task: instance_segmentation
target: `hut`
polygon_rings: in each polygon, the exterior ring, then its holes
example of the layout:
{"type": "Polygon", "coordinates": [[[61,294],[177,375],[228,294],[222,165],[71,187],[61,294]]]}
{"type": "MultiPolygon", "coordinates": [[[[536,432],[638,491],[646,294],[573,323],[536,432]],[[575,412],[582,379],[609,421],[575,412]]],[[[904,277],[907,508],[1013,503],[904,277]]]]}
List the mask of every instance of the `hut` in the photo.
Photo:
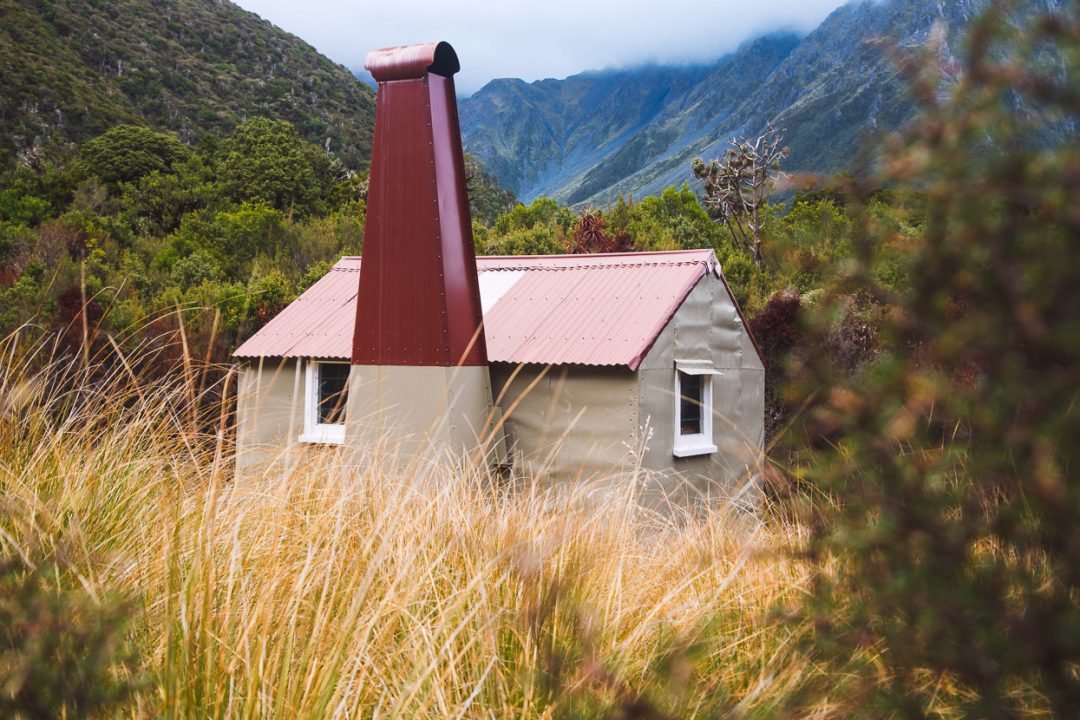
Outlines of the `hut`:
{"type": "Polygon", "coordinates": [[[764,436],[764,366],[712,250],[549,256],[479,257],[474,256],[452,77],[459,65],[451,46],[441,43],[374,51],[365,64],[379,83],[364,257],[342,257],[327,274],[234,351],[239,366],[237,464],[240,474],[290,448],[347,447],[361,452],[394,436],[402,452],[484,449],[512,472],[565,481],[639,467],[658,480],[656,488],[701,496],[752,494],[764,436]]]}

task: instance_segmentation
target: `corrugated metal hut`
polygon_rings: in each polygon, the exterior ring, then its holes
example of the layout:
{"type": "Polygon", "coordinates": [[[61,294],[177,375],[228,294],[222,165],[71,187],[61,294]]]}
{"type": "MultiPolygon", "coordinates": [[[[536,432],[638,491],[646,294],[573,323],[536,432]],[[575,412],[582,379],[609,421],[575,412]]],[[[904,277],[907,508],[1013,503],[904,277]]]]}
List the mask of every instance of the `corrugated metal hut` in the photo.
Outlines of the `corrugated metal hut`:
{"type": "MultiPolygon", "coordinates": [[[[699,491],[733,492],[755,471],[762,446],[764,369],[760,357],[711,250],[620,254],[476,258],[493,397],[503,412],[511,463],[562,480],[622,470],[640,458],[644,469],[685,478],[699,491]]],[[[283,447],[299,444],[346,444],[351,415],[364,422],[364,409],[334,399],[348,380],[361,258],[345,256],[327,274],[233,353],[240,362],[238,451],[241,466],[276,456],[283,447]],[[342,418],[330,416],[335,402],[349,410],[342,418]]],[[[401,407],[414,401],[405,396],[394,400],[401,407]]],[[[416,394],[427,395],[431,388],[416,387],[416,394]]]]}
{"type": "Polygon", "coordinates": [[[560,480],[610,474],[634,465],[656,474],[664,491],[726,497],[753,487],[763,441],[764,367],[712,250],[528,257],[474,257],[452,78],[459,65],[451,47],[443,43],[375,51],[366,62],[379,84],[364,261],[348,256],[234,352],[239,363],[237,465],[240,473],[290,447],[346,446],[363,451],[388,435],[403,439],[403,451],[470,450],[495,437],[496,455],[519,472],[560,480]]]}

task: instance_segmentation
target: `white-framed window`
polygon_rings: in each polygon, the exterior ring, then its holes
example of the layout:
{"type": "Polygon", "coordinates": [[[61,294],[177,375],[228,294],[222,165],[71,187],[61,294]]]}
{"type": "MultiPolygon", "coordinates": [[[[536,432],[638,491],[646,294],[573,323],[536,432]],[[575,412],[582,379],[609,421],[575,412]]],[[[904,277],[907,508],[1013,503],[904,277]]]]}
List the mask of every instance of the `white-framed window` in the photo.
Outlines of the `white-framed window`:
{"type": "Polygon", "coordinates": [[[713,376],[721,374],[706,363],[695,363],[691,361],[677,361],[675,375],[675,419],[673,453],[676,457],[688,457],[713,453],[718,450],[713,441],[713,391],[712,386],[713,376]]]}
{"type": "Polygon", "coordinates": [[[336,362],[309,360],[305,362],[304,428],[299,440],[308,443],[339,444],[344,443],[347,396],[347,386],[351,364],[343,362],[336,362]]]}

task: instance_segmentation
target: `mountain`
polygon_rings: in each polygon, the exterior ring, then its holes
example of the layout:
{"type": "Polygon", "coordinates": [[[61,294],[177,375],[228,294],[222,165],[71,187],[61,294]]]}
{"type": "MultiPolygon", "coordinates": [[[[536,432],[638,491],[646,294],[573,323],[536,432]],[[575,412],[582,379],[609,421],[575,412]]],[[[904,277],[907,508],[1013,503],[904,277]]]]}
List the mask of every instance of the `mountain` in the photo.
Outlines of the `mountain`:
{"type": "Polygon", "coordinates": [[[783,129],[791,153],[784,167],[790,171],[829,173],[851,168],[869,134],[897,129],[915,114],[904,83],[877,39],[888,38],[904,47],[923,46],[939,20],[949,28],[946,49],[953,46],[984,0],[856,0],[834,11],[818,28],[804,37],[783,33],[757,38],[707,67],[656,67],[583,74],[564,79],[525,83],[519,80],[495,80],[460,104],[465,144],[501,182],[525,200],[546,195],[573,204],[606,204],[619,195],[641,195],[689,180],[692,157],[719,157],[733,137],[756,134],[769,122],[783,129]]]}
{"type": "Polygon", "coordinates": [[[536,196],[534,189],[560,187],[617,151],[649,125],[670,105],[672,97],[685,93],[698,84],[708,71],[705,67],[674,68],[652,67],[626,71],[584,73],[564,80],[544,80],[529,84],[517,79],[495,80],[459,104],[464,141],[468,150],[478,156],[503,185],[516,192],[536,196]]]}
{"type": "Polygon", "coordinates": [[[304,138],[325,148],[349,167],[361,169],[369,162],[374,118],[374,93],[347,70],[322,56],[312,46],[225,0],[0,0],[0,157],[39,148],[46,152],[82,142],[117,123],[136,123],[176,132],[188,142],[197,142],[205,133],[223,133],[250,116],[260,115],[291,121],[304,138]]]}

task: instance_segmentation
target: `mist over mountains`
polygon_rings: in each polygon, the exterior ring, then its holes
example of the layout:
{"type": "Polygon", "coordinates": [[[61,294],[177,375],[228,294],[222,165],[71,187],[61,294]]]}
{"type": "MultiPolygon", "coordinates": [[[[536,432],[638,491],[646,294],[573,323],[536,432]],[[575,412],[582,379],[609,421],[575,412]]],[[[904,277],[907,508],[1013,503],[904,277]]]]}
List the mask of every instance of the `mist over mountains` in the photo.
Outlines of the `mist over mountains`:
{"type": "MultiPolygon", "coordinates": [[[[459,103],[465,145],[499,182],[525,201],[544,195],[572,205],[605,205],[619,196],[639,196],[688,181],[693,156],[718,157],[733,137],[758,134],[768,121],[783,129],[791,153],[784,167],[791,172],[827,174],[854,168],[863,150],[870,159],[883,134],[903,126],[915,113],[904,83],[880,39],[911,49],[925,46],[935,26],[945,29],[940,50],[946,63],[961,52],[963,33],[987,0],[854,0],[836,10],[808,35],[778,32],[755,38],[714,62],[700,65],[658,65],[585,72],[560,80],[497,79],[459,103]]],[[[351,169],[364,170],[370,158],[375,99],[371,88],[300,39],[227,1],[43,0],[37,3],[0,0],[0,150],[6,163],[28,153],[66,151],[118,123],[133,123],[176,132],[188,144],[223,134],[245,119],[258,115],[291,121],[303,137],[321,146],[351,169]]],[[[1018,7],[1059,7],[1064,0],[1027,0],[1018,7]]]]}
{"type": "Polygon", "coordinates": [[[910,49],[925,45],[936,23],[946,29],[944,53],[952,53],[968,24],[984,4],[981,0],[856,0],[834,11],[818,28],[803,37],[781,32],[754,39],[710,65],[698,67],[649,67],[578,74],[566,79],[527,83],[511,79],[494,80],[460,104],[465,144],[499,180],[524,200],[546,195],[571,204],[606,204],[618,196],[644,195],[690,179],[690,162],[694,156],[719,156],[733,137],[758,133],[768,121],[783,129],[791,150],[787,170],[826,174],[852,168],[862,148],[879,135],[900,128],[915,113],[904,83],[880,41],[882,37],[910,49]]]}

